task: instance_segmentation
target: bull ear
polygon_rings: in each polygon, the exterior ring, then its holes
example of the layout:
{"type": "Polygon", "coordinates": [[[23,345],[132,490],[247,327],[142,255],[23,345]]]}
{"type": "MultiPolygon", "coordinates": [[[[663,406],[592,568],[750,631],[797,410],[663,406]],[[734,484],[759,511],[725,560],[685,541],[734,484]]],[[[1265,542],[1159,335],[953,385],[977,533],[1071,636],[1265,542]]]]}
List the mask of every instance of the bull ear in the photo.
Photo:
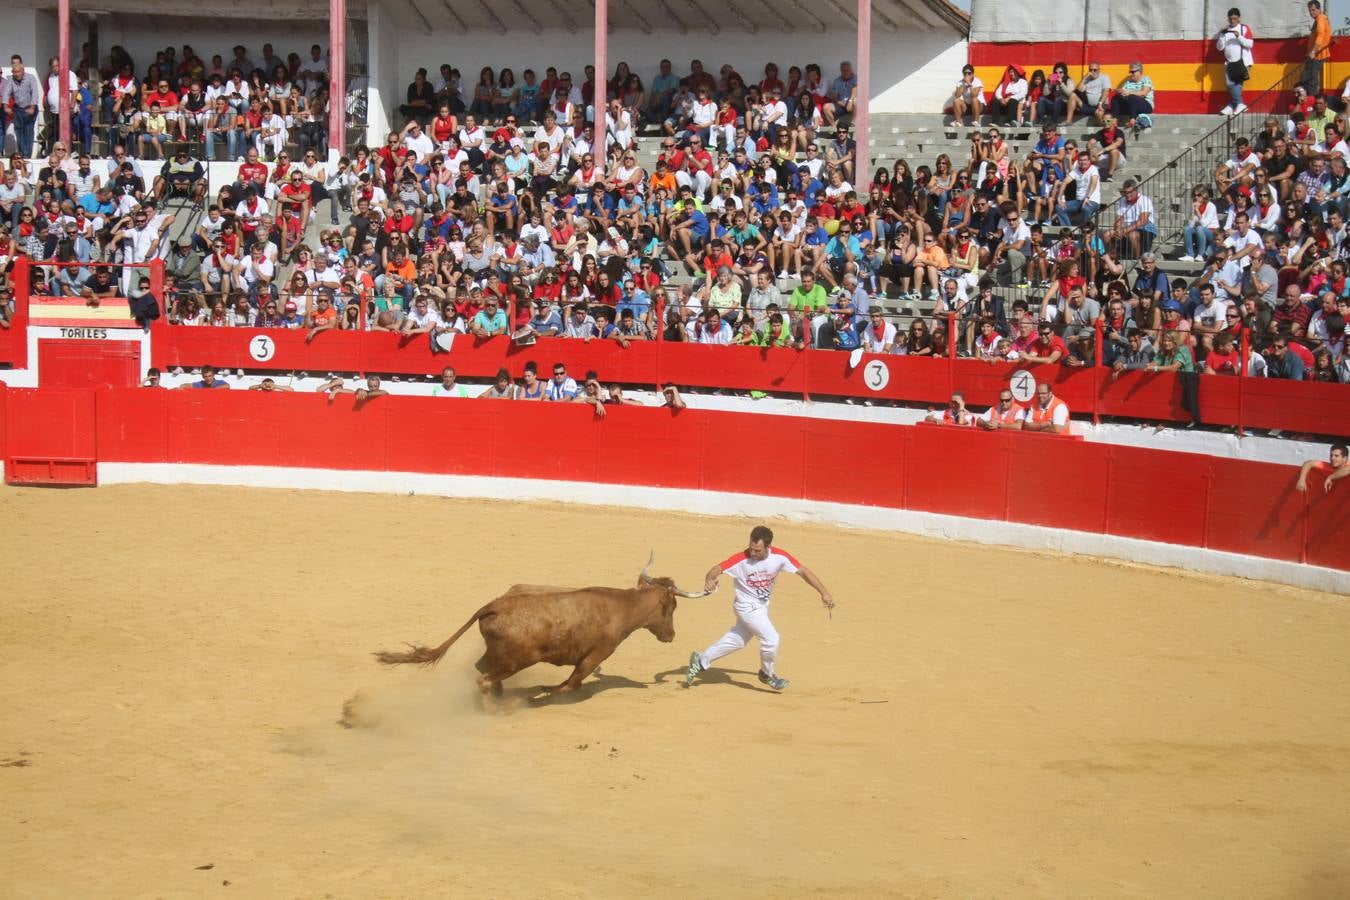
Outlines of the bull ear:
{"type": "Polygon", "coordinates": [[[649,573],[654,561],[654,549],[649,554],[649,559],[646,565],[641,572],[638,579],[639,584],[643,584],[644,585],[650,583],[649,573]]]}

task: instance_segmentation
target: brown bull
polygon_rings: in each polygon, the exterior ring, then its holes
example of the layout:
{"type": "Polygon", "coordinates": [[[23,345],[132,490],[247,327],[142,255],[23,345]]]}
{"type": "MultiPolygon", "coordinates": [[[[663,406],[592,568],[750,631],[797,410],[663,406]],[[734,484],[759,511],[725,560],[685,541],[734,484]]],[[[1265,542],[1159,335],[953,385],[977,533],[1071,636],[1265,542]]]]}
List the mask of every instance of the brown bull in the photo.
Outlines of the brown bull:
{"type": "Polygon", "coordinates": [[[416,646],[403,653],[384,651],[374,654],[380,662],[388,665],[412,663],[430,665],[437,663],[457,640],[477,621],[487,648],[476,664],[480,691],[500,696],[503,680],[539,662],[575,667],[569,677],[552,691],[572,692],[634,631],[644,627],[664,643],[674,640],[673,616],[677,597],[698,598],[708,594],[679,591],[671,578],[649,576],[651,559],[638,578],[638,586],[631,589],[599,587],[572,589],[542,585],[516,585],[480,609],[446,641],[435,648],[416,646]]]}

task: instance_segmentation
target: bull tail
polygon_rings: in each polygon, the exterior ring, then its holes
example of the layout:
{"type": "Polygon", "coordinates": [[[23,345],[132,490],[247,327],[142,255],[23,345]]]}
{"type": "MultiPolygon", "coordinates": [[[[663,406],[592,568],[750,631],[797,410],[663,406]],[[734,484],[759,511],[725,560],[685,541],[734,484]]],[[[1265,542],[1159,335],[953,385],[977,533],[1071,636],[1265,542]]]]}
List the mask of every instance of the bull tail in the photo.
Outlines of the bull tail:
{"type": "Polygon", "coordinates": [[[429,666],[437,664],[452,645],[471,627],[489,611],[487,605],[477,611],[463,626],[444,642],[435,648],[418,645],[408,645],[410,649],[404,652],[380,651],[373,654],[379,662],[386,665],[411,664],[429,666]]]}

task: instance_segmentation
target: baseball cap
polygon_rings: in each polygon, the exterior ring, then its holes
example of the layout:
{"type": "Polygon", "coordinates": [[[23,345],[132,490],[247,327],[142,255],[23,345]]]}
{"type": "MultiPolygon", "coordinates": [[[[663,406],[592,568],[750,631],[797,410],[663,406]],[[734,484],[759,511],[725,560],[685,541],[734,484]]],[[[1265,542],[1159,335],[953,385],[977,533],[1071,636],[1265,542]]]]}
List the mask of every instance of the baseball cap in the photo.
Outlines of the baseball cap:
{"type": "Polygon", "coordinates": [[[1160,305],[1164,311],[1172,311],[1181,312],[1182,308],[1180,304],[1175,301],[1167,300],[1160,305]]]}
{"type": "Polygon", "coordinates": [[[287,301],[284,306],[284,311],[290,312],[291,311],[297,311],[298,309],[297,304],[293,301],[287,301]]]}

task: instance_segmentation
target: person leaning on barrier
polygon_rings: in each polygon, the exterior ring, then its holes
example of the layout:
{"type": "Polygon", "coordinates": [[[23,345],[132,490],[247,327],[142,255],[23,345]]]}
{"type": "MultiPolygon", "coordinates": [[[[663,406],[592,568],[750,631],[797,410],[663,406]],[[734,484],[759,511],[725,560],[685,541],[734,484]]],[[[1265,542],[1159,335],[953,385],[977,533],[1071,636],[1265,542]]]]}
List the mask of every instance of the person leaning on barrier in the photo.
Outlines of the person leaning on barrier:
{"type": "Polygon", "coordinates": [[[1308,475],[1314,471],[1327,472],[1323,485],[1324,493],[1330,493],[1334,482],[1350,476],[1350,451],[1344,443],[1331,445],[1329,452],[1329,461],[1309,460],[1302,464],[1296,486],[1298,492],[1306,492],[1308,475]]]}
{"type": "Polygon", "coordinates": [[[331,401],[339,394],[354,394],[358,406],[366,401],[389,395],[387,390],[382,389],[380,376],[375,375],[368,375],[365,380],[365,386],[349,389],[344,386],[345,379],[339,376],[333,377],[316,388],[316,393],[326,393],[331,401]]]}
{"type": "Polygon", "coordinates": [[[604,407],[605,397],[598,379],[598,374],[593,370],[588,370],[580,389],[572,398],[572,402],[590,404],[593,408],[596,416],[602,418],[607,414],[604,407]]]}
{"type": "Polygon", "coordinates": [[[512,382],[509,372],[506,368],[499,368],[493,384],[478,395],[478,399],[501,399],[508,400],[517,399],[520,388],[512,382]]]}
{"type": "Polygon", "coordinates": [[[1068,406],[1053,394],[1053,390],[1048,383],[1042,382],[1037,386],[1036,397],[1027,410],[1021,426],[1024,430],[1045,432],[1057,434],[1067,434],[1070,430],[1070,416],[1068,406]]]}
{"type": "Polygon", "coordinates": [[[1000,393],[997,403],[984,412],[973,417],[970,424],[986,430],[1020,430],[1026,417],[1026,409],[1016,402],[1008,388],[1003,388],[1000,393]]]}
{"type": "Polygon", "coordinates": [[[972,424],[973,418],[966,408],[964,396],[961,392],[954,392],[947,407],[940,412],[933,410],[926,416],[924,421],[931,424],[966,426],[972,424]]]}
{"type": "Polygon", "coordinates": [[[217,377],[217,370],[215,366],[208,365],[201,367],[201,376],[199,380],[180,385],[179,389],[185,390],[198,389],[228,389],[229,385],[225,383],[223,379],[217,377]]]}
{"type": "Polygon", "coordinates": [[[281,385],[276,383],[274,379],[270,377],[266,377],[258,383],[247,388],[251,391],[268,392],[293,392],[293,388],[287,385],[281,385]]]}
{"type": "Polygon", "coordinates": [[[685,409],[687,405],[681,395],[677,386],[672,383],[667,383],[662,388],[662,406],[677,411],[685,409]]]}

